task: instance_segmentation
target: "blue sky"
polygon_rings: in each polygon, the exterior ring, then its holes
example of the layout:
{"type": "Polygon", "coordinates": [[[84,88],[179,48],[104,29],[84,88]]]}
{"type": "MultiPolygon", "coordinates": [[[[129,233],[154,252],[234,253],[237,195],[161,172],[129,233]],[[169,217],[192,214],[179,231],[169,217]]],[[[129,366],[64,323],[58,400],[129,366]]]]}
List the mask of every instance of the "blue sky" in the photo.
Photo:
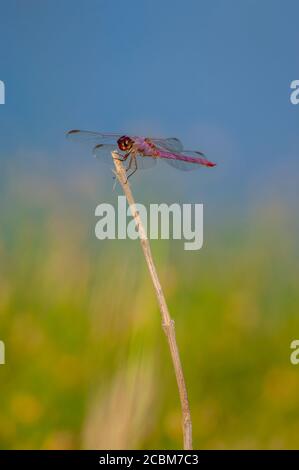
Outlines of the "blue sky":
{"type": "MultiPolygon", "coordinates": [[[[299,106],[290,105],[290,82],[299,78],[299,1],[257,0],[213,0],[142,0],[113,1],[93,0],[43,0],[12,0],[1,2],[0,35],[0,79],[6,83],[6,104],[0,107],[1,158],[12,158],[21,152],[43,152],[43,158],[52,158],[69,150],[63,134],[66,129],[77,128],[115,132],[136,132],[180,137],[187,147],[203,149],[211,159],[219,163],[216,173],[207,176],[207,183],[224,191],[242,192],[245,185],[263,185],[268,175],[289,167],[292,178],[298,169],[298,143],[299,106]]],[[[288,169],[283,177],[288,184],[288,169]]],[[[188,181],[195,181],[193,172],[188,181]]]]}

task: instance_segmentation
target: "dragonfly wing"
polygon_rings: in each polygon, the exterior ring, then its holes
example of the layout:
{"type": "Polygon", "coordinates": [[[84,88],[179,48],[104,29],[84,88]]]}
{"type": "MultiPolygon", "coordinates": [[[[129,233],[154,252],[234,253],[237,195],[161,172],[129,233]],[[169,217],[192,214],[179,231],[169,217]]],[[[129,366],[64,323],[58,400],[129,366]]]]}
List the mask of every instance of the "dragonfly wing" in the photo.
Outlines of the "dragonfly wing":
{"type": "Polygon", "coordinates": [[[194,164],[192,163],[188,163],[184,161],[178,160],[174,160],[164,159],[165,162],[169,165],[181,171],[190,171],[195,170],[199,168],[199,165],[194,164]]]}
{"type": "Polygon", "coordinates": [[[190,151],[184,150],[183,153],[171,154],[167,157],[167,155],[163,155],[163,160],[168,164],[173,167],[182,171],[190,171],[198,169],[203,166],[211,167],[216,165],[214,163],[210,162],[202,152],[198,151],[190,151]]]}
{"type": "MultiPolygon", "coordinates": [[[[112,157],[111,152],[116,150],[115,145],[109,144],[99,144],[94,147],[93,152],[94,156],[101,161],[107,164],[112,164],[112,157]]],[[[142,170],[146,169],[151,168],[156,165],[156,159],[149,156],[143,156],[138,154],[136,158],[137,164],[137,168],[142,170]]],[[[130,160],[130,155],[124,164],[126,168],[128,165],[130,160]]],[[[124,156],[126,154],[117,150],[117,152],[120,156],[124,156]]]]}
{"type": "Polygon", "coordinates": [[[144,156],[140,154],[137,157],[137,168],[142,170],[151,168],[155,166],[157,162],[157,159],[153,157],[149,156],[144,156]]]}
{"type": "Polygon", "coordinates": [[[122,136],[118,134],[105,134],[97,132],[88,131],[82,130],[72,130],[66,133],[66,137],[70,140],[77,142],[85,143],[90,144],[115,144],[117,148],[117,140],[122,136]]]}
{"type": "MultiPolygon", "coordinates": [[[[115,144],[97,144],[93,149],[93,155],[98,159],[103,162],[107,164],[113,165],[112,157],[111,152],[116,150],[116,148],[115,144]]],[[[116,151],[120,154],[121,154],[120,150],[116,151]]]]}
{"type": "Polygon", "coordinates": [[[161,149],[172,152],[181,152],[183,149],[183,145],[179,139],[175,138],[171,138],[161,139],[152,138],[150,139],[155,145],[155,146],[161,149]]]}

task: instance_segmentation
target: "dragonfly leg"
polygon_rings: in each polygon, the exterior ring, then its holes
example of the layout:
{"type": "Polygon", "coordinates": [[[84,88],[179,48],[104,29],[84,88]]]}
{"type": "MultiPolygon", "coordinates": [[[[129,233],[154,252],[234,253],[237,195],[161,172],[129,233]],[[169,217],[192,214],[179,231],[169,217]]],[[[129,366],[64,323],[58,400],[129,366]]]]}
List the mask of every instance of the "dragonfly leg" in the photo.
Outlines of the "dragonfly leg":
{"type": "Polygon", "coordinates": [[[128,172],[131,168],[133,158],[131,155],[129,162],[129,163],[126,169],[126,172],[128,172]]]}
{"type": "Polygon", "coordinates": [[[137,170],[138,169],[137,164],[137,160],[135,156],[131,156],[130,162],[128,167],[126,171],[128,171],[131,167],[134,160],[135,167],[131,173],[127,176],[127,179],[133,175],[137,170]]]}
{"type": "Polygon", "coordinates": [[[130,152],[126,153],[128,154],[122,155],[118,154],[119,156],[119,158],[116,158],[117,160],[122,161],[122,162],[127,160],[127,159],[130,154],[130,152]]]}
{"type": "MultiPolygon", "coordinates": [[[[130,154],[130,152],[129,152],[123,156],[119,154],[117,154],[121,157],[120,158],[116,158],[116,160],[123,162],[127,160],[127,159],[130,154]]],[[[113,179],[116,179],[116,176],[113,176],[113,179]]],[[[131,160],[130,158],[130,162],[131,164],[131,160]]],[[[129,165],[130,167],[130,164],[129,165]]],[[[126,170],[127,172],[127,169],[126,170]]]]}

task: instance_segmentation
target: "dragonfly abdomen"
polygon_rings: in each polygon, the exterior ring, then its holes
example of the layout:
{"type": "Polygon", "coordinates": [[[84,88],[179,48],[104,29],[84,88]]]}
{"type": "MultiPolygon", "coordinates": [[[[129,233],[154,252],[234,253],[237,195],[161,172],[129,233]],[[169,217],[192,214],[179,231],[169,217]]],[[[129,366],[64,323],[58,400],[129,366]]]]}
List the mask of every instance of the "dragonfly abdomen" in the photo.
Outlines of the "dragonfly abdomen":
{"type": "Polygon", "coordinates": [[[182,161],[187,163],[191,163],[198,164],[209,167],[213,167],[217,165],[216,164],[212,162],[209,161],[198,154],[198,156],[189,156],[182,154],[177,153],[173,153],[161,151],[160,154],[161,158],[163,158],[171,160],[177,160],[182,161]]]}

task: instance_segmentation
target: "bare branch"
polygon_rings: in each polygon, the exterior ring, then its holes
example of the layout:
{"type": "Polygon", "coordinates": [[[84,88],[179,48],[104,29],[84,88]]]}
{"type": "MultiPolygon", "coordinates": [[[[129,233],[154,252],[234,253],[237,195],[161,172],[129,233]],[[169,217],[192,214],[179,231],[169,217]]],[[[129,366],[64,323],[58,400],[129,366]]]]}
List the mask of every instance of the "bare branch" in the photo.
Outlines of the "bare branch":
{"type": "Polygon", "coordinates": [[[171,318],[169,312],[162,288],[158,276],[151,252],[150,246],[139,212],[137,211],[135,202],[132,194],[130,185],[127,179],[125,170],[122,163],[118,158],[118,154],[112,151],[112,154],[116,170],[115,174],[123,190],[126,197],[139,234],[144,255],[155,290],[162,318],[162,326],[167,338],[177,382],[182,412],[184,449],[188,450],[192,450],[192,423],[186,385],[178,348],[176,340],[174,322],[171,318]]]}

